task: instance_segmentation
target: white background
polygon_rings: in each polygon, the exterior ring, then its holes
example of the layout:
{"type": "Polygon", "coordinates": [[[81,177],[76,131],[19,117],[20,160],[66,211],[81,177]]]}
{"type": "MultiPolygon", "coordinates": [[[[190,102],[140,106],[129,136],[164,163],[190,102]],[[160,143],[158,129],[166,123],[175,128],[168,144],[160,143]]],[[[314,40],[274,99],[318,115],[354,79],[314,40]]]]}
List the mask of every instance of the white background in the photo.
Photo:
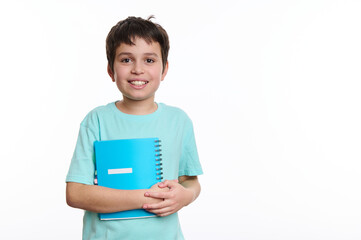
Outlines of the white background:
{"type": "Polygon", "coordinates": [[[92,108],[122,98],[106,72],[105,38],[111,27],[118,21],[131,15],[145,17],[154,14],[157,21],[168,31],[171,43],[169,72],[157,95],[157,101],[180,107],[190,115],[194,122],[199,152],[205,174],[200,177],[202,192],[198,200],[180,212],[181,223],[186,239],[307,240],[313,239],[342,240],[361,239],[361,151],[360,74],[361,54],[361,2],[344,0],[305,1],[180,1],[173,3],[168,1],[0,1],[0,40],[1,178],[1,239],[81,239],[82,210],[69,208],[65,202],[65,178],[74,148],[80,121],[92,108]]]}

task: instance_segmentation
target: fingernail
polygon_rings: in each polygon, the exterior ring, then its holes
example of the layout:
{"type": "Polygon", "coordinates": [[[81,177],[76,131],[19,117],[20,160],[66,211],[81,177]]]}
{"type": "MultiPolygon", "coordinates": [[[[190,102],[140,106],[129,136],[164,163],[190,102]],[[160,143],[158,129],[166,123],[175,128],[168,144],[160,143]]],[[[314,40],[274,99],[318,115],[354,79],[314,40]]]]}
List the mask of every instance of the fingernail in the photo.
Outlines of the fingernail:
{"type": "Polygon", "coordinates": [[[146,205],[144,205],[143,208],[145,209],[149,206],[146,205]]]}
{"type": "Polygon", "coordinates": [[[149,195],[149,193],[147,191],[144,195],[148,197],[149,195]]]}

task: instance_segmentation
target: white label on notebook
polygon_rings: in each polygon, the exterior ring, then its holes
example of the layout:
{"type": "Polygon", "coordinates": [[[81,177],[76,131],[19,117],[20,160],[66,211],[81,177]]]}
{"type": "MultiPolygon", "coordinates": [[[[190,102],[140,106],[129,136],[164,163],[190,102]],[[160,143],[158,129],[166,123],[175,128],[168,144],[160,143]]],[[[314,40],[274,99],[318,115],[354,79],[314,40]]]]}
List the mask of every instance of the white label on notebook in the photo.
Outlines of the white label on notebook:
{"type": "Polygon", "coordinates": [[[132,168],[122,168],[118,169],[108,169],[108,174],[119,174],[132,173],[132,168]]]}

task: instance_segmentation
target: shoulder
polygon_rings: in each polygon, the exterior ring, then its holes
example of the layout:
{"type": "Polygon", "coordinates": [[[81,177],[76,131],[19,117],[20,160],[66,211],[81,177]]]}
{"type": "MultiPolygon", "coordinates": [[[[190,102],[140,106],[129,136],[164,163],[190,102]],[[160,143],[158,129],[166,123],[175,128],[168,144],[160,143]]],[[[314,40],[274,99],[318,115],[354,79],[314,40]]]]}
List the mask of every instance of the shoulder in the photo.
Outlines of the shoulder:
{"type": "Polygon", "coordinates": [[[190,121],[190,117],[188,115],[185,111],[178,107],[167,105],[163,103],[159,103],[162,108],[162,110],[165,114],[179,118],[190,121]]]}
{"type": "Polygon", "coordinates": [[[177,107],[167,105],[162,103],[161,105],[163,118],[162,119],[164,122],[171,123],[172,126],[176,126],[186,132],[192,130],[193,128],[193,123],[191,119],[187,113],[183,110],[177,107]]]}
{"type": "Polygon", "coordinates": [[[91,110],[85,117],[81,123],[82,126],[89,127],[96,125],[99,121],[99,117],[100,118],[103,116],[110,114],[112,111],[112,105],[114,105],[114,102],[108,104],[99,106],[91,110]]]}

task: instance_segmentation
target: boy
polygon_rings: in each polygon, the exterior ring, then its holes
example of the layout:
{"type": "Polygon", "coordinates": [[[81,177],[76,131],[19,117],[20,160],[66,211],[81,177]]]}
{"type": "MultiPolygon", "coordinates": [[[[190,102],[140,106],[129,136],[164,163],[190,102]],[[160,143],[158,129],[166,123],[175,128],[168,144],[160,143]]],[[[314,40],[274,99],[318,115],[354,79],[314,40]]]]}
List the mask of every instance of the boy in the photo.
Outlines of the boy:
{"type": "Polygon", "coordinates": [[[67,184],[66,194],[68,206],[85,209],[83,231],[83,239],[167,239],[183,239],[177,213],[181,208],[189,204],[197,198],[200,192],[200,185],[196,176],[203,173],[198,157],[193,130],[192,122],[182,110],[154,101],[156,91],[167,74],[169,42],[166,31],[159,25],[141,18],[129,17],[113,26],[106,39],[106,50],[108,62],[108,74],[123,95],[123,99],[94,109],[85,117],[80,126],[79,136],[66,180],[67,184]],[[94,185],[95,160],[93,146],[93,141],[136,138],[145,138],[147,137],[157,137],[162,140],[163,176],[167,180],[148,189],[134,190],[117,190],[94,185]],[[103,221],[99,220],[98,213],[107,213],[140,208],[155,213],[158,217],[124,220],[103,221]]]}

